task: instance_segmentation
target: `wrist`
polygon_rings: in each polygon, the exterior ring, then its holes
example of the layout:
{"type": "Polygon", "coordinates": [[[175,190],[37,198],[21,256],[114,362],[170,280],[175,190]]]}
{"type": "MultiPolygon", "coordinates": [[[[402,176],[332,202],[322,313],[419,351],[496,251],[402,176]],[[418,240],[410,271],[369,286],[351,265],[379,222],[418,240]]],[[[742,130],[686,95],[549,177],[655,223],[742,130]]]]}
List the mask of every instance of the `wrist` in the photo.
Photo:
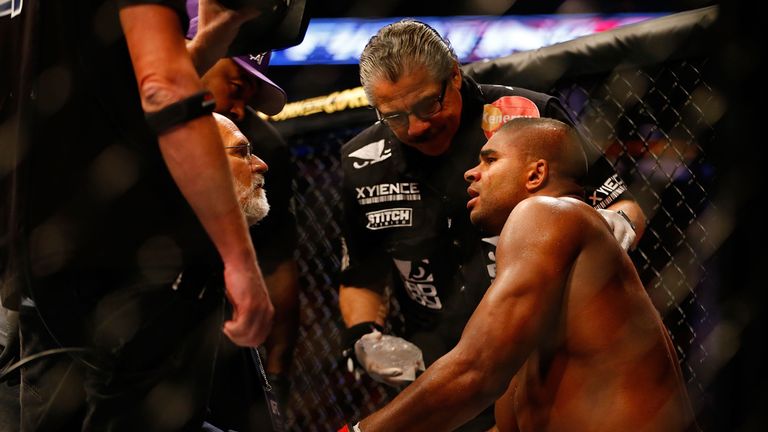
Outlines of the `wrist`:
{"type": "Polygon", "coordinates": [[[203,90],[167,105],[161,109],[154,111],[145,112],[145,119],[155,134],[160,135],[171,129],[179,126],[197,118],[211,114],[215,107],[215,100],[212,94],[208,90],[203,90]]]}
{"type": "Polygon", "coordinates": [[[360,339],[364,335],[376,331],[384,333],[384,327],[373,321],[366,321],[354,325],[344,329],[342,333],[342,345],[343,349],[353,349],[356,341],[360,339]]]}
{"type": "Polygon", "coordinates": [[[343,329],[341,336],[342,358],[349,373],[355,372],[355,369],[361,367],[355,354],[355,344],[363,335],[368,334],[374,331],[384,332],[383,327],[374,321],[365,322],[359,323],[348,328],[343,329]]]}
{"type": "Polygon", "coordinates": [[[635,233],[637,229],[635,225],[627,213],[624,212],[624,210],[618,210],[616,213],[626,220],[632,229],[635,233]]]}

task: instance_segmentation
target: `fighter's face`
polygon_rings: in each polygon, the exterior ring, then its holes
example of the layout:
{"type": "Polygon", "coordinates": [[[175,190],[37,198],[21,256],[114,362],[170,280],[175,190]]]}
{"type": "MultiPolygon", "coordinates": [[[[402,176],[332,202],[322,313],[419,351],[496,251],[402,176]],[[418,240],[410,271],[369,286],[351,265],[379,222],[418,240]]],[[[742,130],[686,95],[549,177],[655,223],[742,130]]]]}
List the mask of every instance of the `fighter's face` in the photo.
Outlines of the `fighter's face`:
{"type": "Polygon", "coordinates": [[[241,121],[245,115],[245,106],[258,90],[259,83],[246,71],[229,58],[225,58],[218,61],[202,78],[203,85],[213,94],[216,102],[215,112],[222,114],[235,121],[241,121]]]}
{"type": "Polygon", "coordinates": [[[504,134],[496,134],[481,149],[478,165],[466,172],[464,176],[466,181],[470,183],[468,191],[470,198],[467,205],[472,223],[478,225],[485,231],[492,234],[499,234],[508,216],[516,204],[524,198],[524,190],[526,167],[525,156],[514,152],[512,147],[502,141],[504,134]]]}
{"type": "Polygon", "coordinates": [[[462,103],[460,91],[461,79],[458,69],[446,80],[436,81],[425,68],[416,68],[405,74],[396,82],[380,79],[372,83],[372,95],[380,119],[387,124],[399,140],[427,155],[434,156],[442,154],[450,147],[451,141],[459,126],[461,114],[462,103]]]}

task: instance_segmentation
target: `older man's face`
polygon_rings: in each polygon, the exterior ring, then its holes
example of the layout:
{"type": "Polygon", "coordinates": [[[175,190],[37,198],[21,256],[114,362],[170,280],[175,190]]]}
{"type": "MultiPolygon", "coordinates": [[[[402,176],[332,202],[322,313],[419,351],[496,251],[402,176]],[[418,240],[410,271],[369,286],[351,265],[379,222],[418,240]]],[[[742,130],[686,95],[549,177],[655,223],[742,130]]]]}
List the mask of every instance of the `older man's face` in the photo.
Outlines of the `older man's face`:
{"type": "Polygon", "coordinates": [[[393,82],[383,78],[373,81],[371,87],[376,109],[381,120],[387,124],[400,141],[429,156],[437,156],[447,152],[460,123],[462,104],[460,91],[461,77],[457,69],[447,80],[436,81],[425,67],[414,67],[409,73],[405,74],[397,81],[393,82]]]}
{"type": "Polygon", "coordinates": [[[264,180],[263,173],[267,171],[268,167],[264,161],[251,153],[250,146],[246,138],[232,121],[222,115],[214,114],[223,143],[228,156],[229,163],[234,178],[237,195],[242,209],[249,224],[253,225],[265,217],[269,210],[269,206],[264,188],[264,180]]]}

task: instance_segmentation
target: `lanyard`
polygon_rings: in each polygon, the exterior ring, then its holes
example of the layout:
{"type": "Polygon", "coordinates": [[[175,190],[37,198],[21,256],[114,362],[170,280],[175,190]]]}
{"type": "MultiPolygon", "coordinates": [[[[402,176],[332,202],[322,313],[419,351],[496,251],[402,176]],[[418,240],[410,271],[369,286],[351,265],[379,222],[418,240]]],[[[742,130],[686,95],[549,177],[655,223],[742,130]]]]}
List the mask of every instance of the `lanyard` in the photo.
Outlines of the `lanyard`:
{"type": "Polygon", "coordinates": [[[261,382],[274,432],[285,432],[283,417],[276,397],[268,380],[260,354],[257,348],[250,348],[249,350],[252,358],[259,372],[261,378],[261,382]]]}

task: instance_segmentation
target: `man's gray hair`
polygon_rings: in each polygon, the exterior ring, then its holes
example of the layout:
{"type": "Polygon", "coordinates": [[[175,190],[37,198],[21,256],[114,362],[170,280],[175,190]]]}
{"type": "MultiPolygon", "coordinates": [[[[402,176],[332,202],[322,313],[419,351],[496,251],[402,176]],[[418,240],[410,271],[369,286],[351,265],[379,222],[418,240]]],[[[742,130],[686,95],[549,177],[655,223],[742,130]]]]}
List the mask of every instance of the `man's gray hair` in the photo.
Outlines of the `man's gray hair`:
{"type": "Polygon", "coordinates": [[[381,28],[369,41],[363,51],[360,58],[360,79],[369,101],[374,104],[371,92],[371,88],[374,81],[384,79],[393,82],[398,81],[402,75],[411,71],[415,68],[425,67],[433,78],[438,82],[449,78],[453,69],[454,65],[458,65],[458,59],[448,40],[443,38],[437,31],[425,23],[410,19],[404,19],[381,28]]]}

